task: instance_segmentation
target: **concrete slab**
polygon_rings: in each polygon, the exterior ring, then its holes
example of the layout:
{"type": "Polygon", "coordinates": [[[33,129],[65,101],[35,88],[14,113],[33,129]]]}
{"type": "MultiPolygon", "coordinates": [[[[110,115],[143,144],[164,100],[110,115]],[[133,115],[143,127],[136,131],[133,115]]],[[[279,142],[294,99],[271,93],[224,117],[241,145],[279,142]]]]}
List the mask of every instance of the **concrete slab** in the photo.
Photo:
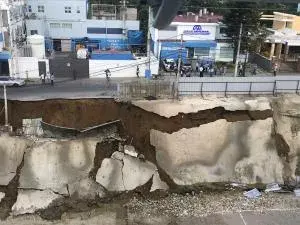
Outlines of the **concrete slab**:
{"type": "Polygon", "coordinates": [[[104,159],[100,168],[97,173],[96,178],[96,182],[100,184],[104,187],[109,191],[116,191],[118,192],[125,191],[125,186],[124,186],[122,170],[123,168],[123,161],[112,159],[104,159]]]}
{"type": "Polygon", "coordinates": [[[96,139],[76,139],[78,140],[66,141],[44,141],[35,145],[25,154],[24,165],[21,171],[19,188],[30,189],[37,189],[42,190],[49,189],[62,194],[68,194],[67,185],[74,183],[88,177],[88,175],[94,165],[95,150],[98,140],[96,139]]]}
{"type": "Polygon", "coordinates": [[[161,180],[158,172],[155,172],[153,178],[153,182],[150,192],[152,192],[156,190],[168,190],[169,188],[167,184],[168,183],[166,183],[161,180]]]}
{"type": "Polygon", "coordinates": [[[171,134],[163,133],[159,131],[152,130],[150,137],[152,145],[156,147],[156,156],[158,164],[166,171],[177,184],[182,185],[190,185],[198,183],[211,182],[237,182],[253,184],[256,183],[270,183],[274,182],[283,183],[283,164],[281,159],[278,155],[271,135],[273,124],[272,118],[264,120],[236,122],[228,122],[225,120],[220,120],[194,128],[188,129],[183,129],[171,134]]]}
{"type": "Polygon", "coordinates": [[[149,181],[155,172],[156,170],[156,166],[148,161],[144,162],[136,158],[126,155],[125,156],[123,160],[124,161],[123,174],[124,185],[126,190],[133,190],[138,187],[143,185],[149,181]]]}
{"type": "Polygon", "coordinates": [[[217,107],[223,107],[227,110],[231,111],[240,110],[266,110],[271,109],[270,102],[268,98],[262,97],[253,98],[241,97],[229,97],[227,98],[223,97],[209,96],[204,97],[206,98],[192,97],[186,97],[179,101],[169,100],[164,100],[148,101],[144,100],[138,101],[133,101],[132,103],[137,106],[147,111],[153,112],[157,114],[168,118],[174,116],[178,115],[180,113],[191,113],[200,111],[210,109],[217,107]]]}
{"type": "Polygon", "coordinates": [[[42,191],[30,190],[19,190],[17,200],[15,204],[13,205],[11,214],[15,216],[18,215],[33,213],[40,209],[44,209],[46,208],[55,200],[56,200],[63,197],[61,196],[56,194],[49,190],[42,191]]]}
{"type": "Polygon", "coordinates": [[[7,134],[4,134],[0,136],[0,185],[7,186],[12,179],[13,179],[16,174],[17,167],[21,164],[25,150],[32,142],[28,140],[18,137],[12,137],[7,134]]]}
{"type": "Polygon", "coordinates": [[[294,210],[289,211],[289,210],[285,211],[281,211],[277,210],[279,211],[275,211],[255,212],[243,212],[241,213],[247,225],[299,225],[300,223],[300,211],[292,211],[294,210]]]}

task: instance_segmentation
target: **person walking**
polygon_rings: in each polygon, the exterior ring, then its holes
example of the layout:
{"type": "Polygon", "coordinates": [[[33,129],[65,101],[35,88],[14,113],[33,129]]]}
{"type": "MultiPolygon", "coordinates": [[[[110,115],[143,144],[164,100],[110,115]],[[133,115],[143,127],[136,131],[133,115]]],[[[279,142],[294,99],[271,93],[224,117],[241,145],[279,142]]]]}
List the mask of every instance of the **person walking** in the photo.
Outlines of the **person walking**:
{"type": "Polygon", "coordinates": [[[200,73],[200,77],[203,77],[204,73],[204,68],[202,64],[199,68],[200,73]]]}
{"type": "Polygon", "coordinates": [[[209,69],[209,73],[210,77],[212,77],[214,73],[214,69],[212,65],[211,65],[209,69]]]}
{"type": "Polygon", "coordinates": [[[277,76],[278,69],[278,65],[279,64],[275,63],[273,69],[274,76],[277,76]]]}
{"type": "Polygon", "coordinates": [[[242,76],[243,74],[243,67],[242,63],[239,62],[238,66],[239,70],[239,76],[242,76]]]}
{"type": "Polygon", "coordinates": [[[253,67],[252,75],[256,75],[257,73],[257,65],[255,63],[253,67]]]}
{"type": "Polygon", "coordinates": [[[139,73],[140,75],[140,70],[138,65],[136,69],[136,74],[137,78],[140,78],[139,73]]]}
{"type": "Polygon", "coordinates": [[[50,77],[51,85],[52,86],[54,86],[54,73],[52,72],[50,77]]]}
{"type": "Polygon", "coordinates": [[[109,69],[106,69],[105,71],[106,79],[107,84],[106,84],[108,89],[109,86],[110,88],[110,78],[111,80],[110,76],[111,78],[111,73],[109,69]]]}

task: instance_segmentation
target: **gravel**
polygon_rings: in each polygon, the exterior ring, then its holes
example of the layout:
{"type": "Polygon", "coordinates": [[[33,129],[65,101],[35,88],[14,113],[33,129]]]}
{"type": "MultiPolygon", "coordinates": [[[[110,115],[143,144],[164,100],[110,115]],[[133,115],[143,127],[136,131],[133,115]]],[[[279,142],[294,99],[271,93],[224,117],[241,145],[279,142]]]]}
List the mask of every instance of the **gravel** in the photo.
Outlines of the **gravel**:
{"type": "Polygon", "coordinates": [[[126,205],[130,213],[134,215],[148,217],[146,216],[193,217],[206,216],[211,214],[233,212],[250,211],[254,210],[255,211],[273,210],[284,209],[284,210],[291,209],[300,209],[300,198],[296,198],[293,194],[287,194],[271,193],[267,194],[263,193],[261,197],[257,199],[248,199],[244,197],[242,191],[227,191],[229,192],[217,193],[211,193],[189,194],[184,195],[172,194],[165,198],[157,200],[142,199],[134,198],[126,205]]]}

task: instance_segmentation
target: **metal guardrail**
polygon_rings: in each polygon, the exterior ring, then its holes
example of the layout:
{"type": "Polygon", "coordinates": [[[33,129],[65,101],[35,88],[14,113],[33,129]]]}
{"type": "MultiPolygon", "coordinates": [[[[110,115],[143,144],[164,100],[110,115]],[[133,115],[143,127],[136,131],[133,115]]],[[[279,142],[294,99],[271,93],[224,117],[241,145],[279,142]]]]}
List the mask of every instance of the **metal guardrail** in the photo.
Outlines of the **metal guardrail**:
{"type": "Polygon", "coordinates": [[[272,96],[276,96],[277,93],[290,93],[294,92],[296,94],[300,95],[300,80],[276,80],[274,81],[222,81],[215,81],[217,82],[209,81],[181,81],[179,82],[179,95],[191,95],[200,94],[202,97],[204,93],[222,93],[226,96],[231,93],[245,93],[249,95],[254,94],[260,94],[258,93],[264,94],[269,93],[274,95],[272,96]],[[224,90],[204,90],[204,85],[207,84],[222,84],[226,85],[224,90]],[[273,84],[273,86],[272,90],[253,90],[253,85],[255,84],[273,84]],[[229,90],[229,85],[231,84],[248,84],[249,87],[248,90],[229,90]],[[183,84],[199,84],[200,86],[199,90],[182,90],[181,91],[182,87],[180,87],[183,84]],[[297,86],[293,88],[280,88],[279,86],[280,82],[294,82],[297,86]]]}

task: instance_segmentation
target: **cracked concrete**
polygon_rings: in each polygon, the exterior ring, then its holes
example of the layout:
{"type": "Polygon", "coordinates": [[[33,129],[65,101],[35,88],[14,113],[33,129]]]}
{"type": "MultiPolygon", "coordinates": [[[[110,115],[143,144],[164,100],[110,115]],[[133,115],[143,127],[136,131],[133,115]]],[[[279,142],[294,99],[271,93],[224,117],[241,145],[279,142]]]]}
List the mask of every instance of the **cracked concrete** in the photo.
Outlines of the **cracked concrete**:
{"type": "MultiPolygon", "coordinates": [[[[136,188],[145,184],[151,179],[156,172],[157,169],[155,165],[147,161],[142,161],[139,159],[128,155],[121,152],[115,152],[111,158],[104,159],[102,164],[98,172],[96,177],[96,181],[103,186],[109,191],[118,191],[116,192],[125,191],[130,191],[136,189],[136,188]]],[[[155,185],[152,189],[154,190],[159,189],[162,184],[159,180],[158,173],[155,178],[155,185]]],[[[161,189],[165,189],[165,185],[161,188],[161,189]]]]}
{"type": "Polygon", "coordinates": [[[93,167],[93,162],[95,155],[96,146],[99,140],[97,139],[77,139],[79,140],[63,141],[46,141],[37,143],[29,150],[25,154],[24,166],[21,171],[19,188],[30,189],[39,189],[43,190],[50,189],[61,194],[68,195],[67,185],[77,182],[84,178],[86,178],[93,167]]]}
{"type": "Polygon", "coordinates": [[[19,190],[17,200],[15,204],[13,205],[11,214],[15,216],[25,214],[34,213],[39,210],[47,208],[53,201],[63,197],[49,190],[37,191],[39,190],[19,190]]]}

